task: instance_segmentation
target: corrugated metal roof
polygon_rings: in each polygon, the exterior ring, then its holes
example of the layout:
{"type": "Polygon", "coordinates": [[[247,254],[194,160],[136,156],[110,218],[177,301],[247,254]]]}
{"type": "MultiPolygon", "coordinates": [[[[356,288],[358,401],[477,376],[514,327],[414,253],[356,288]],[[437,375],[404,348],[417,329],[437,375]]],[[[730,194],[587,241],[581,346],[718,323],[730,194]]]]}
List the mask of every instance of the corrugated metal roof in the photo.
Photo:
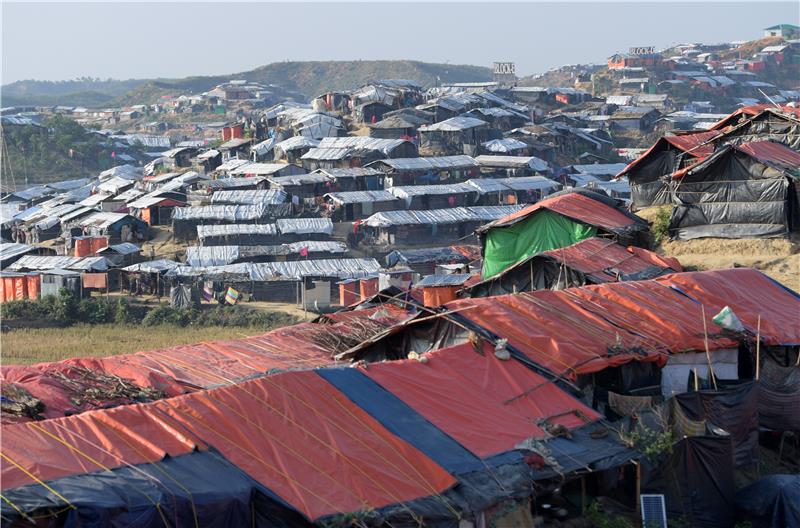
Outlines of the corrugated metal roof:
{"type": "Polygon", "coordinates": [[[123,271],[129,272],[152,273],[160,273],[174,268],[180,266],[180,263],[166,259],[159,259],[151,261],[138,263],[122,268],[123,271]]]}
{"type": "Polygon", "coordinates": [[[229,171],[232,176],[248,174],[263,176],[270,176],[284,170],[299,170],[298,166],[282,163],[250,163],[229,171]]]}
{"type": "Polygon", "coordinates": [[[554,181],[542,176],[531,176],[527,177],[520,177],[489,179],[470,179],[466,183],[476,188],[482,193],[505,191],[521,191],[545,189],[552,189],[560,187],[560,183],[554,181]]]}
{"type": "Polygon", "coordinates": [[[350,168],[338,168],[326,169],[322,168],[313,172],[325,174],[334,179],[343,178],[354,178],[379,175],[383,172],[367,167],[354,167],[350,168]]]}
{"type": "Polygon", "coordinates": [[[479,165],[487,167],[502,167],[515,168],[528,167],[533,170],[539,172],[547,172],[550,168],[549,163],[539,158],[532,156],[525,157],[517,156],[489,155],[480,155],[474,159],[479,165]]]}
{"type": "Polygon", "coordinates": [[[25,255],[7,268],[11,270],[41,270],[64,269],[80,271],[106,271],[108,268],[105,257],[85,257],[51,256],[25,255]]]}
{"type": "Polygon", "coordinates": [[[502,153],[529,148],[529,144],[513,138],[505,138],[503,139],[496,139],[483,143],[483,145],[489,152],[500,152],[502,153]]]}
{"type": "Polygon", "coordinates": [[[478,162],[472,157],[465,155],[457,155],[453,156],[425,157],[385,159],[376,161],[368,165],[368,167],[385,165],[397,171],[449,170],[478,167],[478,162]]]}
{"type": "Polygon", "coordinates": [[[498,219],[521,210],[523,206],[486,206],[484,207],[457,207],[445,209],[427,210],[413,210],[387,211],[374,214],[364,221],[364,225],[372,227],[388,227],[398,225],[416,225],[449,224],[471,221],[489,221],[498,219]]]}
{"type": "Polygon", "coordinates": [[[305,277],[353,278],[366,276],[377,272],[381,267],[375,259],[321,259],[319,260],[308,260],[262,263],[247,263],[213,267],[199,268],[188,266],[180,266],[169,272],[168,276],[220,277],[231,276],[238,277],[244,280],[260,281],[285,280],[299,280],[305,277]]]}
{"type": "MultiPolygon", "coordinates": [[[[75,223],[76,226],[87,227],[106,228],[121,220],[125,219],[128,215],[124,213],[106,212],[95,212],[79,219],[75,223]]],[[[66,218],[61,220],[66,222],[66,218]]]]}
{"type": "Polygon", "coordinates": [[[206,181],[202,185],[211,189],[227,189],[241,187],[255,186],[263,182],[267,181],[267,178],[263,176],[254,176],[252,177],[244,177],[228,178],[206,181]]]}
{"type": "Polygon", "coordinates": [[[122,255],[126,255],[138,253],[142,250],[138,246],[132,243],[128,242],[123,242],[123,243],[107,246],[96,251],[98,254],[103,253],[109,253],[113,252],[122,255]]]}
{"type": "Polygon", "coordinates": [[[25,254],[36,249],[34,246],[26,244],[9,242],[10,243],[0,243],[0,260],[4,261],[13,257],[25,254]]]}
{"type": "Polygon", "coordinates": [[[482,126],[488,126],[488,123],[479,119],[463,116],[458,116],[429,125],[420,126],[418,129],[420,133],[437,131],[446,132],[452,132],[461,131],[482,126]]]}
{"type": "Polygon", "coordinates": [[[267,190],[220,190],[213,193],[211,197],[211,201],[212,205],[227,204],[235,204],[252,205],[260,203],[267,204],[276,204],[285,203],[287,199],[287,195],[283,190],[277,189],[269,189],[267,190]]]}
{"type": "Polygon", "coordinates": [[[463,193],[470,193],[475,192],[475,188],[464,183],[455,183],[453,184],[439,184],[427,185],[405,186],[393,187],[389,189],[391,193],[399,198],[409,198],[414,196],[435,195],[443,195],[463,193]]]}
{"type": "Polygon", "coordinates": [[[309,173],[305,174],[291,175],[269,178],[270,184],[284,187],[287,186],[293,186],[309,184],[324,183],[330,181],[327,175],[320,173],[309,173]]]}
{"type": "Polygon", "coordinates": [[[622,163],[613,163],[609,164],[576,164],[569,166],[579,173],[583,174],[607,176],[615,176],[625,169],[626,164],[622,163]]]}
{"type": "Polygon", "coordinates": [[[233,158],[235,159],[230,159],[218,166],[215,170],[224,172],[227,171],[231,171],[237,168],[241,167],[246,165],[254,163],[248,160],[239,159],[233,158]]]}
{"type": "Polygon", "coordinates": [[[308,160],[340,160],[345,158],[353,151],[349,148],[312,148],[302,156],[301,159],[308,160]]]}
{"type": "Polygon", "coordinates": [[[279,149],[285,152],[301,148],[310,148],[319,146],[320,142],[319,140],[313,138],[302,136],[294,136],[276,144],[275,148],[279,149]]]}
{"type": "Polygon", "coordinates": [[[470,274],[436,274],[434,275],[428,275],[416,284],[417,287],[438,287],[461,286],[469,280],[471,276],[470,274]]]}
{"type": "Polygon", "coordinates": [[[286,244],[266,246],[193,246],[187,247],[187,258],[186,263],[191,266],[198,267],[218,266],[230,264],[240,259],[244,260],[266,256],[279,256],[298,255],[305,250],[311,253],[319,253],[342,254],[347,252],[347,246],[344,242],[332,241],[301,241],[286,244]]]}
{"type": "Polygon", "coordinates": [[[253,205],[213,205],[193,207],[182,207],[173,209],[173,220],[224,220],[228,221],[253,220],[257,220],[265,217],[268,213],[267,205],[262,204],[257,204],[253,205]]]}
{"type": "Polygon", "coordinates": [[[329,235],[333,233],[333,224],[330,218],[284,218],[276,220],[276,227],[281,234],[312,234],[321,233],[329,235]]]}
{"type": "Polygon", "coordinates": [[[394,201],[399,199],[388,190],[375,190],[373,191],[362,191],[340,192],[328,193],[325,196],[338,203],[344,204],[357,203],[394,201]]]}
{"type": "Polygon", "coordinates": [[[207,237],[223,236],[228,235],[277,235],[277,229],[275,224],[221,224],[219,225],[198,225],[197,230],[198,238],[201,240],[207,237]]]}

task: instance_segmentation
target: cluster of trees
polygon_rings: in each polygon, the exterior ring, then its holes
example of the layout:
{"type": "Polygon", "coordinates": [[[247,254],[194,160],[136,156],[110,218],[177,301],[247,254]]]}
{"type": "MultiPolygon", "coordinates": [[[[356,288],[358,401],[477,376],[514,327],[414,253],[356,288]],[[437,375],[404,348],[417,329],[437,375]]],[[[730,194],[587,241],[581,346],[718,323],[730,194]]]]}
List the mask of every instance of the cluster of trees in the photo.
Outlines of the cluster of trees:
{"type": "Polygon", "coordinates": [[[114,149],[112,142],[88,131],[81,125],[72,119],[61,115],[55,115],[42,122],[42,127],[32,126],[16,126],[4,127],[5,157],[4,170],[11,171],[17,184],[24,182],[41,183],[66,179],[72,177],[82,177],[89,173],[108,168],[114,164],[112,153],[114,149]]]}

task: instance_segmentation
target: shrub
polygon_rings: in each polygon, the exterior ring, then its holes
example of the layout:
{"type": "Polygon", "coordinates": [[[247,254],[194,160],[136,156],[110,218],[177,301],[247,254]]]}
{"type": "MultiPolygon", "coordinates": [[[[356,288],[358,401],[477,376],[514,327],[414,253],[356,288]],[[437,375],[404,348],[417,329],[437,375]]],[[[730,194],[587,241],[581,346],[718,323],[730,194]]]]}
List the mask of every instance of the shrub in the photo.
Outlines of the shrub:
{"type": "Polygon", "coordinates": [[[116,306],[111,302],[104,300],[83,299],[77,305],[77,313],[76,322],[91,324],[99,324],[113,322],[115,319],[116,306]]]}
{"type": "Polygon", "coordinates": [[[663,206],[658,209],[654,220],[651,231],[653,235],[655,242],[660,242],[669,238],[669,226],[672,209],[670,206],[663,206]]]}
{"type": "Polygon", "coordinates": [[[193,310],[181,309],[175,309],[168,306],[159,306],[146,314],[142,321],[143,326],[155,326],[167,324],[184,327],[191,323],[196,317],[193,310]]]}

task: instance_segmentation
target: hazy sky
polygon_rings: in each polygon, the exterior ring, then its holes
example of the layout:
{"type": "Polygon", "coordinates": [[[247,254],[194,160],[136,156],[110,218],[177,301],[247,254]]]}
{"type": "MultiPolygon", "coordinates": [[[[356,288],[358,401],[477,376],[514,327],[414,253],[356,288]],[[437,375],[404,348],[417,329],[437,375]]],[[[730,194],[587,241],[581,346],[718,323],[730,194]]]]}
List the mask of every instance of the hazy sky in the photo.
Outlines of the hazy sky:
{"type": "Polygon", "coordinates": [[[2,84],[22,79],[64,80],[82,76],[122,79],[234,73],[276,61],[295,60],[404,59],[490,66],[494,60],[515,61],[519,76],[536,73],[568,63],[602,62],[607,56],[632,46],[664,46],[685,42],[717,42],[759,38],[764,27],[780,23],[799,23],[798,2],[673,3],[667,2],[456,3],[247,3],[68,3],[10,2],[2,0],[2,84]]]}

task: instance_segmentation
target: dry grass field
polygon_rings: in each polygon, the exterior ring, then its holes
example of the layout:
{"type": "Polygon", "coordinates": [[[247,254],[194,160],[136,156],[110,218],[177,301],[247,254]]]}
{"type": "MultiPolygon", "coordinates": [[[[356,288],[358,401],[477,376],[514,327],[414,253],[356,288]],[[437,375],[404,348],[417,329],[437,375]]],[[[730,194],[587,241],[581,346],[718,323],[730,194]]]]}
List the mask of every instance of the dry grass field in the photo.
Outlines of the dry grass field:
{"type": "Polygon", "coordinates": [[[159,326],[149,327],[105,324],[103,325],[78,325],[66,328],[27,328],[3,332],[0,336],[0,357],[3,364],[31,364],[39,362],[56,361],[73,357],[100,357],[130,353],[184,344],[215,340],[239,338],[266,332],[257,328],[227,327],[215,326],[198,328],[194,327],[159,326]]]}

